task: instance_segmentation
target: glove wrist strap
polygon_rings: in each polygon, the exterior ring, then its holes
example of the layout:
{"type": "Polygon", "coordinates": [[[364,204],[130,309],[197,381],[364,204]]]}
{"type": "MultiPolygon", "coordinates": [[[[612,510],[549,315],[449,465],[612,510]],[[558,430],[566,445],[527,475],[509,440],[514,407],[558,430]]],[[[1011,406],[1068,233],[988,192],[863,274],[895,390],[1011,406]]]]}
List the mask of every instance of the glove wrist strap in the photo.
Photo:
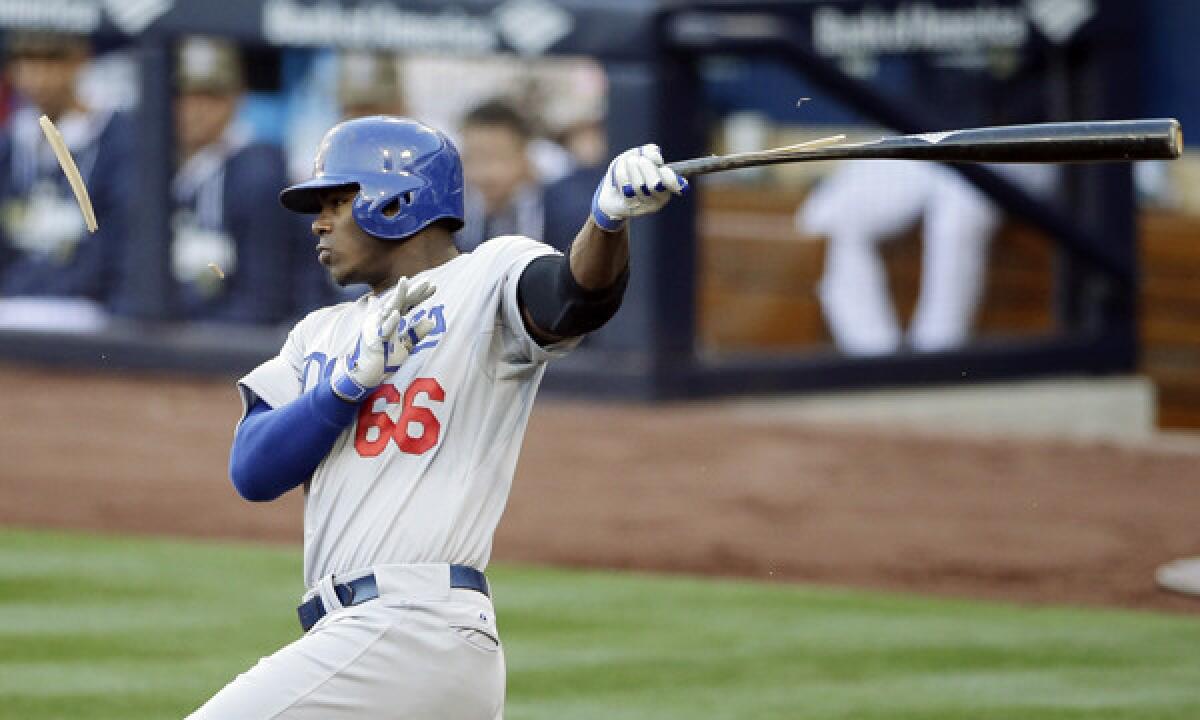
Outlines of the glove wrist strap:
{"type": "Polygon", "coordinates": [[[355,403],[361,402],[373,388],[365,387],[359,383],[348,373],[343,372],[336,374],[332,381],[331,386],[333,392],[340,398],[348,402],[355,403]]]}
{"type": "Polygon", "coordinates": [[[617,232],[624,228],[626,220],[623,218],[613,218],[601,210],[599,200],[603,187],[603,183],[597,187],[592,199],[591,210],[592,217],[597,226],[607,232],[617,232]]]}
{"type": "Polygon", "coordinates": [[[626,220],[622,218],[612,218],[606,214],[597,206],[593,206],[592,215],[594,222],[602,229],[608,232],[616,232],[624,228],[626,220]]]}

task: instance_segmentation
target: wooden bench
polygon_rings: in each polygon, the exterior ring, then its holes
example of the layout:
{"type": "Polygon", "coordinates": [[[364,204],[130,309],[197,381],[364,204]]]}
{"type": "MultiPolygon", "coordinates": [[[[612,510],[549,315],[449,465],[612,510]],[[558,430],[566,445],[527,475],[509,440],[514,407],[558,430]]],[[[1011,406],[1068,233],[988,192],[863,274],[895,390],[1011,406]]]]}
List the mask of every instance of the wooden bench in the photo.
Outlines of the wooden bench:
{"type": "Polygon", "coordinates": [[[1168,428],[1200,428],[1200,217],[1158,210],[1144,213],[1141,218],[1140,258],[1142,269],[1139,316],[1143,347],[1141,369],[1155,381],[1159,394],[1159,425],[1168,428]]]}
{"type": "MultiPolygon", "coordinates": [[[[707,187],[700,195],[698,332],[703,349],[714,351],[772,350],[826,346],[831,342],[815,292],[824,260],[825,240],[798,234],[792,217],[805,198],[801,191],[722,186],[719,192],[707,187]]],[[[1140,249],[1143,282],[1139,301],[1143,347],[1143,371],[1156,381],[1160,395],[1160,423],[1165,427],[1200,427],[1200,218],[1159,211],[1143,214],[1140,249]]],[[[977,322],[978,334],[989,337],[1025,336],[1053,331],[1053,246],[1031,227],[1012,223],[1001,230],[991,247],[985,292],[977,322]]],[[[907,322],[915,305],[920,276],[921,246],[917,231],[884,246],[883,252],[898,313],[907,322]]]]}

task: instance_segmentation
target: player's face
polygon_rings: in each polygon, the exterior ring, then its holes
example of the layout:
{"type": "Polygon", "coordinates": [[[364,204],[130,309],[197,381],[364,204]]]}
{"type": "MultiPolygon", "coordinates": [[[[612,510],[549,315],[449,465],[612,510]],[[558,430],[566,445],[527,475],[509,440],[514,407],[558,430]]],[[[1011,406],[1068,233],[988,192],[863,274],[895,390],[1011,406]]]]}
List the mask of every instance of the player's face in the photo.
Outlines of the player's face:
{"type": "Polygon", "coordinates": [[[464,173],[465,180],[481,193],[489,213],[506,207],[515,192],[524,184],[532,179],[532,172],[525,145],[519,136],[508,128],[493,126],[473,126],[464,128],[462,134],[464,173]]]}
{"type": "Polygon", "coordinates": [[[190,156],[198,150],[218,140],[232,120],[237,107],[238,95],[233,93],[186,92],[178,97],[176,107],[176,129],[179,144],[185,156],[190,156]]]}
{"type": "Polygon", "coordinates": [[[359,227],[352,214],[352,203],[358,191],[352,188],[327,190],[321,197],[321,212],[313,223],[312,229],[318,240],[316,247],[319,262],[326,267],[334,281],[341,286],[362,283],[374,286],[386,281],[391,268],[390,253],[397,245],[379,240],[367,234],[359,227]]]}
{"type": "Polygon", "coordinates": [[[18,92],[47,114],[56,115],[70,107],[75,99],[75,81],[84,58],[72,55],[60,56],[32,56],[16,58],[11,65],[13,83],[18,92]]]}

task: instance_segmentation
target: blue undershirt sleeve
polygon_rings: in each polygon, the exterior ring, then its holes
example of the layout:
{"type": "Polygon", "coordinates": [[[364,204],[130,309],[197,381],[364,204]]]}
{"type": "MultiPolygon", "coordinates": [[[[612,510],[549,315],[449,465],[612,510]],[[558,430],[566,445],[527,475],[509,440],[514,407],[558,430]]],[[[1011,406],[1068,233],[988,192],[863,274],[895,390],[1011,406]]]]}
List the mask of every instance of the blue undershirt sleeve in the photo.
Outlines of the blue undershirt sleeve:
{"type": "Polygon", "coordinates": [[[334,394],[328,380],[324,380],[311,390],[279,408],[273,408],[259,398],[255,401],[236,430],[230,458],[230,477],[238,493],[249,502],[261,502],[274,500],[293,488],[306,482],[329,452],[339,436],[355,419],[360,406],[345,401],[334,394]]]}

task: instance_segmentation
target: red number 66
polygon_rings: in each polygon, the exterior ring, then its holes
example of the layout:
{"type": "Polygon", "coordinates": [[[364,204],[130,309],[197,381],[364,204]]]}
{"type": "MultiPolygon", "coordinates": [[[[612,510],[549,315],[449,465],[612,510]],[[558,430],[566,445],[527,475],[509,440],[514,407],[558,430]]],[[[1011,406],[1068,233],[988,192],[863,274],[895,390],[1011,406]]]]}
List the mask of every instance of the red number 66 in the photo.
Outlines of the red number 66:
{"type": "Polygon", "coordinates": [[[386,384],[378,388],[362,402],[358,415],[355,436],[355,448],[362,457],[376,457],[382,453],[390,441],[394,440],[401,451],[408,454],[421,455],[437,444],[440,434],[440,422],[430,408],[414,404],[418,396],[424,395],[432,402],[444,402],[445,391],[435,378],[417,378],[407,387],[402,398],[396,386],[386,384]],[[402,402],[402,411],[397,420],[393,421],[387,411],[388,406],[402,402]],[[409,427],[414,424],[421,426],[421,433],[416,436],[409,435],[409,427]]]}

